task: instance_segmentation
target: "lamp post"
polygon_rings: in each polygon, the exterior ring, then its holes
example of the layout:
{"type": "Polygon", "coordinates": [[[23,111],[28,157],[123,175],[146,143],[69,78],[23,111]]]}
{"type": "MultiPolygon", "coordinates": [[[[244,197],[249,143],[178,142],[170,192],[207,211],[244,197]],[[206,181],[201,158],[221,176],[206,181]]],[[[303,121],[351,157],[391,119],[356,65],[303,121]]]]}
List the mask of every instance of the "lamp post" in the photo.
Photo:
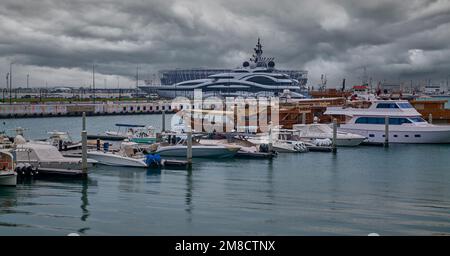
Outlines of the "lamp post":
{"type": "Polygon", "coordinates": [[[93,99],[94,105],[96,100],[95,89],[95,62],[93,65],[93,99]]]}
{"type": "Polygon", "coordinates": [[[9,80],[9,103],[12,104],[12,68],[13,62],[11,62],[10,65],[9,80]]]}

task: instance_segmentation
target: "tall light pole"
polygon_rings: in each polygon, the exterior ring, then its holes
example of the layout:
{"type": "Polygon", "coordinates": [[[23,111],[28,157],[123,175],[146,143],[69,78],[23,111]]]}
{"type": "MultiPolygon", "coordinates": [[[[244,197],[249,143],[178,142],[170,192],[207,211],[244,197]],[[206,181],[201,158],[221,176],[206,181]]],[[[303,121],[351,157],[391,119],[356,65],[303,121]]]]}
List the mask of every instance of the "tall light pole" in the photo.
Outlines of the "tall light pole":
{"type": "Polygon", "coordinates": [[[29,89],[29,74],[27,74],[27,89],[29,89]]]}
{"type": "Polygon", "coordinates": [[[93,101],[95,104],[95,97],[96,99],[95,92],[95,62],[93,65],[93,101]]]}
{"type": "Polygon", "coordinates": [[[7,88],[3,89],[3,104],[5,101],[5,89],[6,91],[7,92],[8,92],[9,84],[9,73],[10,75],[9,71],[6,76],[6,87],[7,88]]]}
{"type": "Polygon", "coordinates": [[[9,103],[12,104],[12,68],[13,62],[11,62],[10,65],[9,81],[9,88],[10,86],[9,93],[9,103]]]}
{"type": "Polygon", "coordinates": [[[136,70],[136,90],[138,88],[139,76],[139,65],[137,65],[136,70]]]}

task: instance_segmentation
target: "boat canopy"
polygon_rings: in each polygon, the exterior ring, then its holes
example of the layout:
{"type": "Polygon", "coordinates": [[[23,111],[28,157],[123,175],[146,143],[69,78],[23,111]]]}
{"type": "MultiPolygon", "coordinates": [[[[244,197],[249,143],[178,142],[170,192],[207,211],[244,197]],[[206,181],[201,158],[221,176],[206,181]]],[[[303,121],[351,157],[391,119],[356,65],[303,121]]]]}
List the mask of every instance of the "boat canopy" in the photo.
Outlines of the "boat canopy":
{"type": "Polygon", "coordinates": [[[119,123],[115,124],[116,126],[121,127],[145,127],[145,125],[131,124],[124,124],[119,123]]]}

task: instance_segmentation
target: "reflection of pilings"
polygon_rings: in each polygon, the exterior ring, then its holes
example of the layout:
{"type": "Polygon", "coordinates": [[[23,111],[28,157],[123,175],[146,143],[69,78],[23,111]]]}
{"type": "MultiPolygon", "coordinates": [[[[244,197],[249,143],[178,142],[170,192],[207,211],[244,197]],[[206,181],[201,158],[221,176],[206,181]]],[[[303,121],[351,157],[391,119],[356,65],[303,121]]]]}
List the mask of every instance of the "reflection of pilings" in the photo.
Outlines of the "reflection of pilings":
{"type": "Polygon", "coordinates": [[[187,157],[188,165],[192,165],[192,132],[190,131],[188,132],[187,133],[187,157]]]}
{"type": "Polygon", "coordinates": [[[83,180],[82,183],[81,197],[82,205],[81,203],[82,214],[83,212],[81,219],[82,221],[86,221],[89,215],[89,211],[88,211],[87,207],[89,204],[87,191],[88,189],[88,180],[83,180]]]}
{"type": "Polygon", "coordinates": [[[192,202],[193,189],[192,172],[191,170],[188,170],[186,176],[186,192],[185,199],[186,207],[185,211],[188,212],[188,219],[190,223],[192,220],[192,215],[191,217],[193,207],[192,202]]]}
{"type": "MultiPolygon", "coordinates": [[[[81,198],[81,202],[82,202],[80,207],[82,210],[81,221],[86,222],[90,214],[87,207],[89,205],[88,196],[88,183],[89,181],[87,179],[82,181],[81,198]]],[[[85,233],[87,229],[88,230],[91,228],[85,227],[78,230],[79,233],[85,233]]]]}

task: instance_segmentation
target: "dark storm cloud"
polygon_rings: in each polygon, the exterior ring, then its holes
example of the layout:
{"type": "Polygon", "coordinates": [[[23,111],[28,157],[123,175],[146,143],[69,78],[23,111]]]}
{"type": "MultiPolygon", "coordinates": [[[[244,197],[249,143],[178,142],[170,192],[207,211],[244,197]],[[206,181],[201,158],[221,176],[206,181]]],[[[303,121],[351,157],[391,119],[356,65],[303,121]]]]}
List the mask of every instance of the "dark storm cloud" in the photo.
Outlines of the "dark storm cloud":
{"type": "Polygon", "coordinates": [[[16,64],[18,80],[26,73],[31,73],[36,81],[49,81],[54,84],[82,84],[89,80],[89,73],[94,62],[104,79],[111,79],[117,75],[122,76],[130,84],[138,64],[144,78],[160,69],[180,67],[235,67],[250,55],[257,37],[262,38],[266,55],[276,57],[278,67],[308,69],[311,83],[315,85],[323,72],[328,75],[330,85],[339,84],[341,79],[345,77],[350,81],[357,82],[362,73],[362,67],[367,67],[368,73],[374,80],[445,79],[450,75],[450,1],[405,0],[401,1],[249,1],[232,0],[224,1],[117,1],[113,0],[93,1],[46,0],[42,1],[24,0],[0,0],[0,72],[5,74],[11,60],[16,64]]]}

